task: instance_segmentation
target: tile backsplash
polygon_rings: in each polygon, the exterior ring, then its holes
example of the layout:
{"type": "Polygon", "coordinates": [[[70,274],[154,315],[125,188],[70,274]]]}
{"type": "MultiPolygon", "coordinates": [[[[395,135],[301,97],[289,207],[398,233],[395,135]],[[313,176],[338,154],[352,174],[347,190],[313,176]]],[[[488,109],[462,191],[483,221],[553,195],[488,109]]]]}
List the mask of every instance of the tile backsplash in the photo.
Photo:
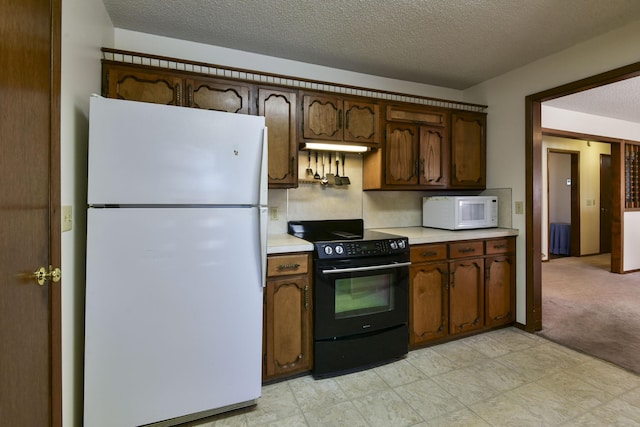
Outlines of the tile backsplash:
{"type": "MultiPolygon", "coordinates": [[[[277,219],[272,216],[269,225],[269,234],[287,233],[287,221],[296,220],[346,219],[362,218],[366,228],[378,228],[422,226],[422,197],[434,193],[415,191],[362,191],[362,154],[348,154],[344,174],[340,165],[340,174],[348,176],[351,184],[340,186],[322,185],[312,179],[307,179],[306,170],[308,165],[306,152],[300,152],[299,174],[301,181],[297,189],[269,189],[269,207],[278,209],[277,219]]],[[[511,188],[504,189],[488,189],[480,194],[497,196],[499,201],[499,227],[511,228],[511,188]]],[[[315,173],[315,156],[311,166],[315,173]]],[[[320,163],[318,173],[322,176],[322,167],[320,163]]],[[[331,170],[335,174],[335,162],[331,170]]],[[[325,174],[329,171],[327,163],[325,174]]]]}

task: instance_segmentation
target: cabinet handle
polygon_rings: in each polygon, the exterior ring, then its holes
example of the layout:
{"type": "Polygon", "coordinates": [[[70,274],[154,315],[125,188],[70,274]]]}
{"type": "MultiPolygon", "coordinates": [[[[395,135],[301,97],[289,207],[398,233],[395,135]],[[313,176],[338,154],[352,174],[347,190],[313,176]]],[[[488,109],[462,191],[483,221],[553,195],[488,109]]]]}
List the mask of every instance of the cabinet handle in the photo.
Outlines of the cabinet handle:
{"type": "Polygon", "coordinates": [[[338,119],[339,123],[338,124],[338,128],[341,129],[342,127],[343,116],[342,111],[341,108],[338,112],[338,119]]]}
{"type": "Polygon", "coordinates": [[[295,160],[295,156],[293,156],[291,157],[291,161],[290,172],[293,177],[297,176],[296,175],[295,160]]]}
{"type": "Polygon", "coordinates": [[[192,85],[188,85],[188,106],[190,107],[194,106],[193,97],[193,89],[192,85]]]}
{"type": "Polygon", "coordinates": [[[501,320],[506,318],[511,317],[511,311],[510,311],[504,315],[502,315],[494,317],[494,320],[501,320]]]}
{"type": "Polygon", "coordinates": [[[436,256],[437,254],[437,252],[433,251],[426,251],[421,253],[421,257],[429,257],[436,256]]]}
{"type": "Polygon", "coordinates": [[[304,306],[305,310],[308,310],[309,304],[309,298],[308,285],[305,285],[304,290],[304,306]]]}
{"type": "Polygon", "coordinates": [[[497,245],[494,245],[493,248],[496,249],[503,249],[507,248],[507,245],[505,244],[501,244],[497,245]]]}
{"type": "Polygon", "coordinates": [[[425,173],[425,161],[426,160],[422,159],[420,161],[420,175],[424,175],[425,173]]]}
{"type": "Polygon", "coordinates": [[[460,252],[463,253],[470,253],[475,252],[475,248],[473,248],[469,247],[471,248],[466,248],[460,249],[460,252]]]}
{"type": "Polygon", "coordinates": [[[294,263],[290,264],[282,264],[277,267],[278,272],[279,271],[292,270],[297,270],[300,266],[301,265],[297,263],[294,263]]]}
{"type": "Polygon", "coordinates": [[[455,271],[450,273],[450,286],[451,288],[455,288],[455,271]]]}

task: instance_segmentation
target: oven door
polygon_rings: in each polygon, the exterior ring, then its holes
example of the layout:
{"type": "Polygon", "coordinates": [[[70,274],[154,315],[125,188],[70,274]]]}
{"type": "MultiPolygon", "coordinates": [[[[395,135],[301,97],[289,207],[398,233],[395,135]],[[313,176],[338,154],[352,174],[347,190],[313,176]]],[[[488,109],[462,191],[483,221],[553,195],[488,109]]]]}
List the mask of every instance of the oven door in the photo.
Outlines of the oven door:
{"type": "Polygon", "coordinates": [[[387,329],[408,323],[408,303],[409,263],[408,256],[402,255],[339,261],[317,261],[315,266],[314,301],[314,336],[316,340],[335,339],[387,329]]]}

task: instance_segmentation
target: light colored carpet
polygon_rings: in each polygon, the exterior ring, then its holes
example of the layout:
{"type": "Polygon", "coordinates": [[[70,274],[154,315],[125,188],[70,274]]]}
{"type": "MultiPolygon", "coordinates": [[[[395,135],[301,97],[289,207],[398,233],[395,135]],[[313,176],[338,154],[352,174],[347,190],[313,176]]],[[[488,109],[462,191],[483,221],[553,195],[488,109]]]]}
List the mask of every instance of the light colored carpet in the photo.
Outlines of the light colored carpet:
{"type": "Polygon", "coordinates": [[[617,274],[609,272],[610,254],[591,256],[558,258],[542,264],[542,330],[538,334],[568,347],[611,362],[619,366],[640,374],[640,272],[624,274],[617,274]]]}

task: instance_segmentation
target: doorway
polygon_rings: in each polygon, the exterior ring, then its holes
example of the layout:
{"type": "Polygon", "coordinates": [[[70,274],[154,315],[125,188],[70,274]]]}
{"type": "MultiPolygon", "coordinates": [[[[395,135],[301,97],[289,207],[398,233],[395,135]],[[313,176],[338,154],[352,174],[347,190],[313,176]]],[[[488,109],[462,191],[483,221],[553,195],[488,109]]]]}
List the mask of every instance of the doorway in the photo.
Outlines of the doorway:
{"type": "MultiPolygon", "coordinates": [[[[640,62],[633,64],[530,95],[525,98],[526,201],[530,208],[526,213],[526,322],[525,329],[530,332],[542,330],[542,296],[541,292],[542,280],[541,239],[542,179],[541,175],[542,157],[542,102],[631,78],[640,76],[640,62]]],[[[622,272],[622,207],[620,203],[622,190],[619,185],[612,185],[612,248],[611,267],[614,272],[622,272]]],[[[616,160],[620,160],[620,151],[619,144],[612,144],[612,165],[617,165],[616,160]]],[[[612,182],[617,182],[621,170],[612,168],[612,182]]]]}
{"type": "Polygon", "coordinates": [[[575,151],[553,149],[549,148],[547,152],[547,232],[548,240],[547,249],[548,259],[564,256],[580,256],[580,236],[581,232],[580,217],[580,173],[579,169],[580,153],[575,151]]]}

